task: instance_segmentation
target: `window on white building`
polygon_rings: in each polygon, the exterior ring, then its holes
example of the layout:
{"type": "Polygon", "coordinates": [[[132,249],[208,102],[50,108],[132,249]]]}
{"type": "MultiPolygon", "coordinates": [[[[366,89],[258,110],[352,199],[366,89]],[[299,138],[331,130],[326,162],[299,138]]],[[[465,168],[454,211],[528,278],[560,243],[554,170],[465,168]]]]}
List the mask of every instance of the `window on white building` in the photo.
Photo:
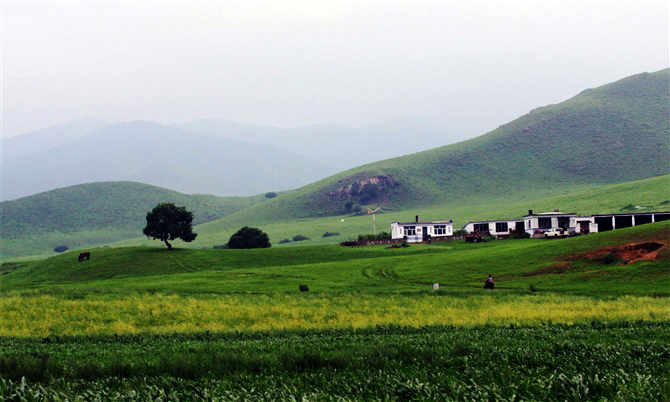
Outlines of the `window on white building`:
{"type": "Polygon", "coordinates": [[[437,225],[435,226],[434,227],[434,235],[446,235],[446,225],[437,225]]]}
{"type": "Polygon", "coordinates": [[[414,226],[406,226],[408,227],[404,227],[404,236],[415,236],[416,234],[416,227],[414,226]]]}
{"type": "Polygon", "coordinates": [[[496,225],[496,232],[508,232],[508,223],[506,222],[497,222],[496,225]]]}
{"type": "Polygon", "coordinates": [[[540,217],[542,218],[538,218],[538,225],[540,229],[548,229],[552,228],[552,224],[551,219],[550,217],[540,217]]]}

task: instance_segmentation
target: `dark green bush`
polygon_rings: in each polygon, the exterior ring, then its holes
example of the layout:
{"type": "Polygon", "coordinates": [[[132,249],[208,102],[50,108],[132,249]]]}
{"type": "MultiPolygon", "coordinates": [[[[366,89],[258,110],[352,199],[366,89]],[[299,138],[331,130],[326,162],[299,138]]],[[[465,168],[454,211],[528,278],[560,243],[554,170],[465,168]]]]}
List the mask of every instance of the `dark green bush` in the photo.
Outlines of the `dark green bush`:
{"type": "Polygon", "coordinates": [[[283,239],[278,242],[280,244],[284,244],[292,242],[290,241],[292,240],[286,238],[284,239],[283,239]]]}
{"type": "Polygon", "coordinates": [[[329,237],[336,236],[340,234],[339,232],[331,232],[327,231],[321,236],[324,238],[329,237]]]}
{"type": "Polygon", "coordinates": [[[292,239],[293,241],[297,241],[310,240],[310,238],[306,236],[302,235],[294,235],[292,239]]]}
{"type": "Polygon", "coordinates": [[[54,251],[60,253],[64,252],[68,250],[68,247],[64,245],[59,245],[54,248],[54,251]]]}
{"type": "Polygon", "coordinates": [[[233,234],[228,243],[229,248],[234,249],[242,249],[265,248],[271,247],[268,235],[259,229],[245,226],[233,234]]]}
{"type": "Polygon", "coordinates": [[[357,239],[359,242],[362,241],[384,240],[390,239],[391,237],[390,233],[386,232],[381,232],[377,234],[371,234],[359,235],[357,239]]]}

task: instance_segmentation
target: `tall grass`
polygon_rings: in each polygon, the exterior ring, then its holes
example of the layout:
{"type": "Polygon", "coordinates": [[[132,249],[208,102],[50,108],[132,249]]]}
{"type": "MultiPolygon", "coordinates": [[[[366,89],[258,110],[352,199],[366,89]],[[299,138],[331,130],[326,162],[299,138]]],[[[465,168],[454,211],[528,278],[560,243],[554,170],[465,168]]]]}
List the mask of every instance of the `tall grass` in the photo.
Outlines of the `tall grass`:
{"type": "Polygon", "coordinates": [[[252,295],[238,294],[198,298],[174,295],[145,294],[134,296],[110,297],[92,297],[76,300],[50,295],[28,297],[14,296],[0,298],[0,336],[28,337],[57,335],[159,333],[205,331],[255,331],[305,329],[364,328],[382,325],[398,325],[412,327],[431,325],[452,325],[470,327],[478,325],[538,325],[550,323],[581,323],[593,320],[611,321],[630,320],[659,321],[670,320],[670,305],[665,298],[627,296],[608,299],[595,299],[591,297],[541,294],[536,295],[444,296],[438,294],[394,295],[346,294],[335,295],[299,294],[252,295]]]}

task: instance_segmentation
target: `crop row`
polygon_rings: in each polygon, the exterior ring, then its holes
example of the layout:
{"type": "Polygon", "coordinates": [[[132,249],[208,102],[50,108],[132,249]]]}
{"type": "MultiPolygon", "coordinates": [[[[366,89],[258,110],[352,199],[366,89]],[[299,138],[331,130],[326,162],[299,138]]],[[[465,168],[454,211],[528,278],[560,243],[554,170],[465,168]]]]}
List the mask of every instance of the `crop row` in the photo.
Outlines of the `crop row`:
{"type": "Polygon", "coordinates": [[[341,330],[153,335],[51,337],[40,339],[0,338],[0,400],[39,399],[39,394],[48,399],[102,399],[137,400],[158,398],[187,400],[230,399],[401,399],[551,400],[630,399],[666,400],[670,397],[670,322],[624,322],[612,324],[593,324],[536,326],[480,327],[380,327],[361,330],[341,330]]]}
{"type": "Polygon", "coordinates": [[[74,300],[51,295],[0,297],[0,336],[35,336],[100,334],[123,334],[149,332],[239,331],[346,328],[361,328],[393,324],[408,326],[445,325],[475,326],[488,323],[500,325],[524,325],[550,323],[582,323],[594,320],[609,321],[630,320],[661,321],[670,320],[670,306],[665,298],[627,296],[606,299],[578,296],[551,294],[520,294],[492,293],[485,295],[461,295],[438,291],[427,294],[394,294],[388,295],[354,294],[273,294],[269,295],[235,294],[198,298],[175,295],[148,294],[112,297],[89,297],[74,300]]]}

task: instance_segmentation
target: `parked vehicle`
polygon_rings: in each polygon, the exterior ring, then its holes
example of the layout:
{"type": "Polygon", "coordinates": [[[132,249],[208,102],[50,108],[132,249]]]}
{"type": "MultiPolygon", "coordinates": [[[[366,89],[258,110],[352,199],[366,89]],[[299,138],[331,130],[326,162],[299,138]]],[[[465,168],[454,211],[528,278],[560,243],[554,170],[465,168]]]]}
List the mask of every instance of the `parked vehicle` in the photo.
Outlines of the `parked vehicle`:
{"type": "Polygon", "coordinates": [[[544,232],[544,234],[543,234],[545,238],[554,237],[564,237],[569,235],[568,231],[561,228],[553,228],[544,232]]]}

